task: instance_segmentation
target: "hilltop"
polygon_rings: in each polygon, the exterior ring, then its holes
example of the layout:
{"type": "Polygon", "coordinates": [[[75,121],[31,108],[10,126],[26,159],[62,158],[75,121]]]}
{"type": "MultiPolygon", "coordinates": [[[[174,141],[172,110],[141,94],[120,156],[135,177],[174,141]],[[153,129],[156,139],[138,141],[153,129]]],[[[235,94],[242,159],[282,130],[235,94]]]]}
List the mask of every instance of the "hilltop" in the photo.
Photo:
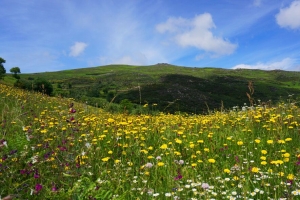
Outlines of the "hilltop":
{"type": "MultiPolygon", "coordinates": [[[[24,74],[19,75],[22,80],[32,81],[38,78],[42,78],[49,81],[53,84],[54,90],[53,95],[73,98],[79,101],[86,102],[91,105],[101,107],[107,106],[110,103],[115,103],[123,105],[124,110],[132,109],[138,105],[155,105],[156,110],[173,113],[176,112],[183,112],[200,114],[205,113],[209,110],[231,109],[234,106],[242,106],[246,103],[249,107],[249,97],[245,94],[250,92],[248,86],[249,82],[253,83],[254,92],[251,96],[256,104],[263,102],[274,103],[282,100],[286,100],[291,95],[300,93],[300,73],[279,70],[267,71],[262,70],[207,68],[196,68],[176,66],[165,63],[160,63],[155,65],[147,66],[112,65],[51,72],[24,74]]],[[[7,83],[12,84],[11,78],[8,74],[4,80],[7,83]]]]}

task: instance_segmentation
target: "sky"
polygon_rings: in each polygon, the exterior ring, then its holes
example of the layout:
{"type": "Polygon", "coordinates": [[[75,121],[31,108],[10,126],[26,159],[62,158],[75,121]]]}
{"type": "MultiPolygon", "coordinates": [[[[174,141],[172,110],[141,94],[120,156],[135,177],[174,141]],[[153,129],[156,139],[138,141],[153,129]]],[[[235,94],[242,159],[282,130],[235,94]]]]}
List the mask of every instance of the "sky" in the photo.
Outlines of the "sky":
{"type": "Polygon", "coordinates": [[[5,66],[7,73],[13,67],[19,67],[22,73],[46,72],[100,66],[114,64],[142,65],[151,65],[162,63],[188,67],[211,67],[231,69],[244,68],[250,69],[300,71],[300,0],[158,0],[37,0],[0,0],[0,57],[6,60],[5,66]]]}

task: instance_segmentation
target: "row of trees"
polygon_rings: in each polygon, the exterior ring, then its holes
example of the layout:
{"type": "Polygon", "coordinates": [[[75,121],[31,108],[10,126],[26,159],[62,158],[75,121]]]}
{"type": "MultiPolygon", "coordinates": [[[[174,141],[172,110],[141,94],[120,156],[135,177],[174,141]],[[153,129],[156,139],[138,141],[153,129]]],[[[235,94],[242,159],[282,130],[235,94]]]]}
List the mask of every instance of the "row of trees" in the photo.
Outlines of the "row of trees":
{"type": "MultiPolygon", "coordinates": [[[[5,60],[1,57],[0,58],[0,79],[1,79],[5,76],[6,72],[6,69],[4,68],[3,63],[4,63],[7,61],[5,60]]],[[[10,69],[10,72],[13,73],[13,77],[17,78],[15,79],[20,79],[20,75],[19,77],[18,73],[22,73],[21,72],[19,67],[14,67],[10,69]]]]}
{"type": "MultiPolygon", "coordinates": [[[[14,86],[19,88],[28,90],[32,90],[40,92],[44,94],[51,95],[53,91],[53,87],[51,83],[49,81],[39,78],[38,78],[34,80],[30,80],[20,79],[20,77],[18,74],[22,73],[19,67],[14,67],[10,69],[10,73],[11,72],[13,77],[17,79],[14,85],[14,86]]],[[[0,58],[0,80],[1,78],[2,80],[6,73],[6,70],[3,65],[6,61],[1,56],[0,58]]]]}

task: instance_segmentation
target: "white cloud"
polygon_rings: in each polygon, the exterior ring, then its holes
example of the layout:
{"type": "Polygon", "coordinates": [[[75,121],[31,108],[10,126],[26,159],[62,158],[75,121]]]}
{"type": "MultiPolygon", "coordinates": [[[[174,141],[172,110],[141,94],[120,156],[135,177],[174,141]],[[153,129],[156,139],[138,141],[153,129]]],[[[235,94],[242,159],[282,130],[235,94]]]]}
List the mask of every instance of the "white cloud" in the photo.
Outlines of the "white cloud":
{"type": "Polygon", "coordinates": [[[295,0],[297,1],[293,1],[289,7],[284,8],[280,9],[280,11],[276,16],[276,20],[278,25],[285,28],[290,28],[295,29],[300,28],[300,0],[295,0]]]}
{"type": "Polygon", "coordinates": [[[177,44],[183,47],[194,47],[200,50],[203,50],[212,53],[216,55],[227,55],[233,53],[237,47],[237,45],[231,43],[227,40],[217,36],[213,35],[211,29],[216,27],[210,14],[209,13],[205,13],[200,15],[195,16],[195,18],[191,19],[185,19],[180,17],[178,18],[170,18],[164,23],[159,24],[156,26],[156,30],[161,33],[169,32],[173,34],[173,38],[177,44]]]}
{"type": "Polygon", "coordinates": [[[146,56],[141,52],[136,52],[122,56],[115,55],[113,56],[108,57],[106,56],[100,56],[98,60],[98,62],[99,60],[101,65],[116,64],[134,65],[146,65],[148,64],[148,60],[146,56]]]}
{"type": "Polygon", "coordinates": [[[83,53],[83,52],[87,46],[87,44],[83,42],[75,42],[75,44],[74,45],[70,47],[70,51],[69,56],[76,57],[83,53]]]}
{"type": "Polygon", "coordinates": [[[135,60],[134,61],[132,57],[128,56],[124,56],[115,61],[113,61],[113,64],[121,64],[134,65],[138,65],[138,64],[135,60]]]}
{"type": "Polygon", "coordinates": [[[295,60],[290,58],[286,58],[282,60],[277,62],[267,63],[260,63],[260,62],[253,65],[244,64],[240,64],[233,67],[232,69],[253,69],[270,70],[286,70],[295,71],[299,71],[299,66],[295,65],[295,60]]]}
{"type": "Polygon", "coordinates": [[[257,7],[259,7],[261,4],[261,0],[254,0],[253,5],[257,7]]]}

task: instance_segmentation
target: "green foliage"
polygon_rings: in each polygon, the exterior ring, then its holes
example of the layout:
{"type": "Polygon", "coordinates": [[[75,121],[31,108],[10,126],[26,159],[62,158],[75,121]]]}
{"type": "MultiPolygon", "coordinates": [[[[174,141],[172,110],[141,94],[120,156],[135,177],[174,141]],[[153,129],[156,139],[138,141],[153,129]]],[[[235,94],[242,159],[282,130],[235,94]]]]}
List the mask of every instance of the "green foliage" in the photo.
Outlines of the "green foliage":
{"type": "Polygon", "coordinates": [[[300,92],[300,72],[290,72],[278,70],[269,71],[240,69],[235,70],[212,68],[197,68],[181,67],[163,64],[148,66],[138,66],[114,65],[63,71],[31,74],[21,74],[20,76],[25,79],[29,77],[36,79],[38,76],[55,84],[60,83],[63,88],[55,87],[53,90],[53,94],[71,98],[81,101],[91,98],[106,99],[107,102],[120,103],[123,99],[127,99],[137,105],[148,103],[150,105],[157,103],[156,109],[163,112],[172,113],[178,112],[197,113],[207,113],[209,107],[209,110],[228,109],[238,105],[240,106],[249,102],[246,92],[248,91],[248,82],[252,80],[255,91],[253,95],[253,103],[257,103],[258,98],[263,102],[271,100],[275,103],[279,101],[281,97],[290,94],[295,94],[300,92]]]}
{"type": "Polygon", "coordinates": [[[18,67],[14,67],[10,69],[10,72],[16,74],[21,73],[20,68],[18,67]]]}
{"type": "Polygon", "coordinates": [[[3,79],[4,75],[5,77],[6,70],[3,65],[3,63],[7,62],[1,57],[0,58],[0,79],[3,79]]]}
{"type": "Polygon", "coordinates": [[[41,78],[38,78],[34,80],[34,88],[32,88],[36,91],[40,92],[44,94],[51,95],[53,91],[53,87],[51,83],[50,82],[46,80],[41,78]]]}
{"type": "Polygon", "coordinates": [[[83,177],[75,183],[73,188],[71,188],[68,192],[69,196],[73,199],[76,200],[93,199],[97,199],[102,200],[111,199],[112,195],[113,195],[112,186],[110,182],[106,181],[100,185],[99,183],[91,181],[89,177],[83,177]]]}
{"type": "Polygon", "coordinates": [[[32,81],[32,80],[19,79],[15,82],[14,86],[18,88],[29,90],[33,90],[44,94],[51,95],[52,95],[53,89],[53,88],[52,84],[48,81],[44,79],[38,78],[32,81]]]}
{"type": "Polygon", "coordinates": [[[17,79],[20,79],[20,75],[19,77],[18,73],[22,73],[21,72],[19,67],[14,67],[10,69],[10,72],[13,73],[13,77],[17,79]]]}
{"type": "Polygon", "coordinates": [[[34,82],[23,79],[19,79],[14,83],[14,87],[21,88],[19,89],[33,90],[33,83],[34,82]]]}
{"type": "Polygon", "coordinates": [[[125,111],[125,110],[129,112],[131,112],[134,107],[133,103],[127,99],[123,99],[120,103],[121,108],[125,111]]]}

